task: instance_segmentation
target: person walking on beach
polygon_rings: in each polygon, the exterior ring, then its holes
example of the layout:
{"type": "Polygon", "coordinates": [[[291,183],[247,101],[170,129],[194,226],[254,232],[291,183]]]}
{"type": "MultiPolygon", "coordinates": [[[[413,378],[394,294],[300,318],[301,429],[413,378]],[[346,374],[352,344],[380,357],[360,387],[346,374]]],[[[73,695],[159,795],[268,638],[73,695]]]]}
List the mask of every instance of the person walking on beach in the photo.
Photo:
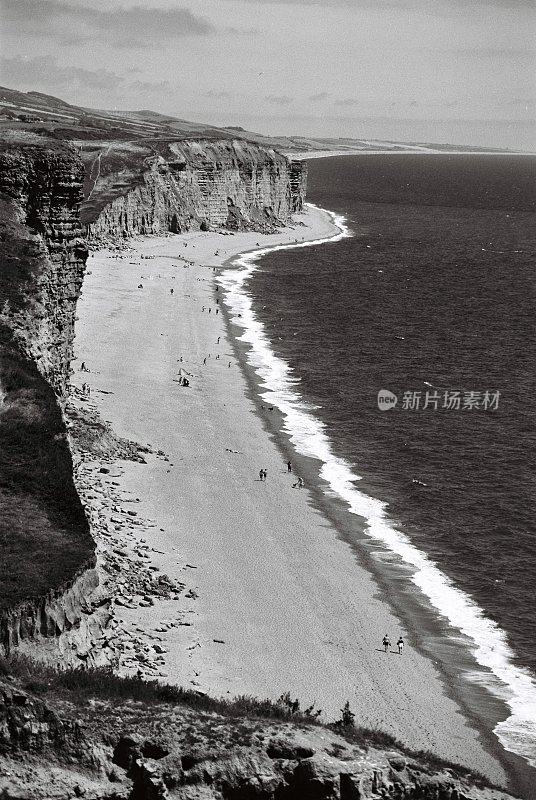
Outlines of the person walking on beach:
{"type": "Polygon", "coordinates": [[[386,633],[383,638],[382,643],[384,650],[385,653],[387,653],[389,648],[391,645],[390,639],[388,637],[386,633]]]}
{"type": "Polygon", "coordinates": [[[265,472],[262,468],[259,472],[259,477],[261,482],[263,482],[265,478],[265,472]]]}
{"type": "Polygon", "coordinates": [[[298,488],[302,489],[305,485],[304,479],[301,477],[299,477],[298,482],[298,488]]]}
{"type": "Polygon", "coordinates": [[[292,473],[292,465],[290,459],[287,463],[287,471],[288,473],[292,473]]]}
{"type": "Polygon", "coordinates": [[[403,650],[404,646],[404,641],[402,637],[400,636],[398,641],[397,642],[398,654],[401,655],[402,655],[403,650]]]}
{"type": "Polygon", "coordinates": [[[220,342],[220,337],[218,336],[217,340],[217,344],[221,343],[220,342]]]}

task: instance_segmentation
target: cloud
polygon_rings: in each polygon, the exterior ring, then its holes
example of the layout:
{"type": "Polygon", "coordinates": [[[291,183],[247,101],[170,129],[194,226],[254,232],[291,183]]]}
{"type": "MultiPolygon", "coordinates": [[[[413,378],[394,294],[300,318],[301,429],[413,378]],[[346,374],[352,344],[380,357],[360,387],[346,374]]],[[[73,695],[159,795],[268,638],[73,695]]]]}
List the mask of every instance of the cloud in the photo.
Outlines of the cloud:
{"type": "Polygon", "coordinates": [[[272,95],[268,95],[264,97],[266,101],[274,105],[279,105],[281,106],[288,105],[292,102],[292,98],[287,96],[272,95]]]}
{"type": "Polygon", "coordinates": [[[204,96],[213,99],[228,99],[233,97],[235,93],[228,91],[220,91],[210,90],[206,92],[205,91],[204,96]]]}
{"type": "Polygon", "coordinates": [[[395,8],[399,9],[414,4],[409,0],[405,3],[404,0],[247,0],[245,1],[263,5],[286,5],[317,6],[321,8],[328,6],[336,7],[338,6],[356,8],[395,8]]]}
{"type": "Polygon", "coordinates": [[[512,98],[508,103],[508,105],[513,106],[522,107],[528,110],[536,108],[536,98],[512,98]]]}
{"type": "Polygon", "coordinates": [[[21,86],[26,88],[44,90],[51,93],[60,92],[65,89],[74,90],[117,90],[139,92],[170,93],[173,89],[167,81],[145,81],[140,79],[132,80],[116,73],[105,69],[91,70],[73,66],[59,65],[52,56],[42,56],[31,59],[17,57],[0,59],[0,72],[4,83],[8,85],[21,86]]]}
{"type": "Polygon", "coordinates": [[[524,58],[529,59],[536,59],[536,49],[505,47],[476,47],[474,48],[454,48],[447,51],[458,56],[466,56],[483,59],[506,59],[504,58],[520,59],[524,58]]]}
{"type": "Polygon", "coordinates": [[[188,8],[180,7],[167,9],[136,6],[118,7],[111,9],[94,8],[89,5],[72,5],[62,0],[1,0],[4,26],[11,24],[19,35],[26,34],[58,39],[71,44],[84,41],[105,40],[119,46],[152,47],[156,41],[171,40],[187,36],[203,36],[213,32],[214,28],[208,21],[192,13],[188,8]]]}
{"type": "Polygon", "coordinates": [[[328,98],[331,95],[327,92],[321,92],[309,96],[308,99],[309,101],[314,103],[319,102],[328,98]]]}
{"type": "Polygon", "coordinates": [[[18,57],[0,59],[0,69],[3,82],[13,85],[28,85],[32,87],[37,86],[49,86],[53,91],[65,87],[78,87],[96,89],[112,89],[124,80],[120,76],[105,69],[89,70],[83,68],[70,66],[59,66],[51,56],[43,56],[30,59],[26,59],[18,57]]]}
{"type": "Polygon", "coordinates": [[[534,5],[533,0],[245,0],[260,5],[273,5],[316,6],[323,7],[330,6],[334,7],[367,8],[380,10],[387,9],[424,8],[428,10],[438,9],[447,11],[450,5],[457,6],[467,10],[474,8],[493,6],[509,9],[518,9],[522,8],[533,9],[534,5]]]}
{"type": "Polygon", "coordinates": [[[143,92],[171,93],[172,91],[172,85],[167,81],[150,81],[136,80],[129,83],[127,87],[129,90],[143,92]]]}

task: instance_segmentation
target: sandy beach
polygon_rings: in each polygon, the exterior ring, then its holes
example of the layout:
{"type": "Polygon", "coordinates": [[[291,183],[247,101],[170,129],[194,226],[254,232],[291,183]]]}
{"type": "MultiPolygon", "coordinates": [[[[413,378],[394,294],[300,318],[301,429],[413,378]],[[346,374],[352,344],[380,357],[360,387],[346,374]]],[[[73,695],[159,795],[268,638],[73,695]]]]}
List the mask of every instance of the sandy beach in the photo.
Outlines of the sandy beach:
{"type": "Polygon", "coordinates": [[[215,695],[244,694],[275,698],[287,691],[305,706],[315,703],[332,720],[348,699],[359,725],[382,728],[415,749],[426,749],[479,770],[500,784],[505,779],[504,770],[447,692],[436,666],[411,646],[412,636],[382,597],[374,581],[332,523],[317,510],[308,489],[293,489],[295,477],[287,473],[286,460],[292,457],[258,414],[252,388],[224,315],[216,282],[218,269],[236,253],[301,239],[320,239],[338,232],[327,213],[311,208],[296,217],[297,224],[273,235],[200,233],[130,239],[127,250],[92,253],[78,309],[74,387],[90,384],[91,403],[116,434],[152,447],[144,462],[119,461],[104,475],[97,461],[84,465],[82,494],[87,496],[93,479],[109,502],[99,502],[94,520],[100,555],[115,550],[135,572],[137,563],[156,577],[165,573],[174,589],[161,597],[126,594],[114,608],[118,668],[127,675],[138,671],[215,695]],[[400,634],[409,642],[402,657],[380,650],[384,632],[395,642],[400,634]],[[267,481],[259,481],[259,469],[267,469],[267,481]],[[187,388],[177,381],[181,375],[190,380],[187,388]],[[91,372],[78,371],[83,361],[91,372]]]}

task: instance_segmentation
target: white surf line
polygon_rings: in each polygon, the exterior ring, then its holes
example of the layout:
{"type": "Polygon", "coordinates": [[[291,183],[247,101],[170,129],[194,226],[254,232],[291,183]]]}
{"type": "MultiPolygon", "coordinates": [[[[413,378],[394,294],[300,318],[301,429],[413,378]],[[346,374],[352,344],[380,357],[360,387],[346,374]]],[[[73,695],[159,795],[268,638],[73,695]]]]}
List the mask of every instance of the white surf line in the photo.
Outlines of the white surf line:
{"type": "Polygon", "coordinates": [[[306,404],[293,387],[298,383],[289,365],[274,353],[263,326],[256,318],[245,286],[262,255],[279,250],[309,247],[328,242],[335,242],[352,235],[343,216],[327,211],[341,232],[331,237],[304,242],[278,245],[243,254],[232,260],[237,269],[229,269],[217,278],[225,293],[224,301],[230,312],[231,321],[245,330],[239,339],[250,345],[247,360],[261,380],[262,398],[282,412],[283,426],[297,452],[320,461],[319,475],[328,485],[326,496],[334,494],[347,503],[349,512],[362,517],[365,522],[365,534],[388,548],[414,570],[410,579],[428,599],[432,605],[449,624],[469,639],[475,660],[489,672],[466,676],[480,685],[484,684],[490,693],[508,705],[511,716],[496,725],[494,731],[504,748],[522,757],[536,768],[536,683],[528,670],[514,665],[515,656],[502,629],[463,591],[402,533],[393,526],[386,513],[386,504],[359,491],[354,484],[363,478],[353,473],[350,463],[335,455],[324,424],[313,415],[311,406],[306,404]]]}

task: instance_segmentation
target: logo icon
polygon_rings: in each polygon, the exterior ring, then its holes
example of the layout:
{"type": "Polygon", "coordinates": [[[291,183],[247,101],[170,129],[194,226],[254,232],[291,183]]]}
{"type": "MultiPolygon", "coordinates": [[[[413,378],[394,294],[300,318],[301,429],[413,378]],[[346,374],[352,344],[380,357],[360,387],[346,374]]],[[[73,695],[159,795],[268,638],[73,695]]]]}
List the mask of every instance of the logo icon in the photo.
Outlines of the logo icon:
{"type": "Polygon", "coordinates": [[[393,409],[396,405],[398,399],[396,395],[388,390],[379,390],[377,398],[378,407],[381,411],[385,411],[393,409]]]}

